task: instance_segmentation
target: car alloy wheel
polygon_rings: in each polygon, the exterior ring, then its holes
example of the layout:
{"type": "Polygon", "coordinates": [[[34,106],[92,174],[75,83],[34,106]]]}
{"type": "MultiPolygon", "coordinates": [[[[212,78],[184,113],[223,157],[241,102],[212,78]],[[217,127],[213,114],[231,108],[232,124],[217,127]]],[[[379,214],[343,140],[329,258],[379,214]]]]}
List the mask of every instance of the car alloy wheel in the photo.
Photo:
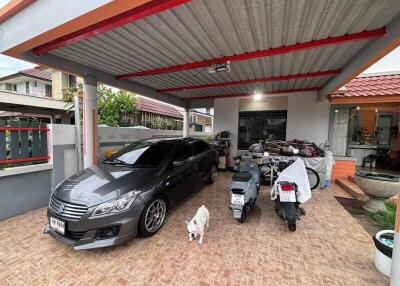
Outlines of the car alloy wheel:
{"type": "Polygon", "coordinates": [[[151,203],[146,212],[144,221],[145,227],[146,232],[151,233],[155,233],[160,228],[164,221],[166,215],[166,211],[167,209],[166,204],[164,200],[160,198],[158,198],[151,203]]]}

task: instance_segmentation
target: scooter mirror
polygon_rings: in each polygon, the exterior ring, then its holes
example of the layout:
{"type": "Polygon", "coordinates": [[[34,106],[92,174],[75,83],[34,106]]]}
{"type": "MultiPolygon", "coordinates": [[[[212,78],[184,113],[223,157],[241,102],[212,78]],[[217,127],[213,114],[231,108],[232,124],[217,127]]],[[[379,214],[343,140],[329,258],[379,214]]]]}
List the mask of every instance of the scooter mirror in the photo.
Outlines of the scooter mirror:
{"type": "Polygon", "coordinates": [[[269,155],[269,153],[268,152],[265,152],[264,151],[263,156],[268,157],[269,155]]]}

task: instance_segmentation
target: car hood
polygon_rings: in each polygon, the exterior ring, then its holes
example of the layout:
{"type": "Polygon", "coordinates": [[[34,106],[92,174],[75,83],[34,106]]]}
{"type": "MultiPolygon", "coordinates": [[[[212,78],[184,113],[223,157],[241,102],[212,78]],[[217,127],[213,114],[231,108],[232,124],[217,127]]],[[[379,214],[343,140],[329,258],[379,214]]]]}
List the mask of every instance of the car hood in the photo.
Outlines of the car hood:
{"type": "Polygon", "coordinates": [[[58,186],[54,192],[54,195],[59,199],[68,202],[83,204],[90,207],[118,197],[144,184],[148,179],[150,177],[154,175],[155,170],[151,168],[138,168],[120,167],[104,164],[99,164],[86,169],[81,172],[74,175],[66,180],[58,186]]]}

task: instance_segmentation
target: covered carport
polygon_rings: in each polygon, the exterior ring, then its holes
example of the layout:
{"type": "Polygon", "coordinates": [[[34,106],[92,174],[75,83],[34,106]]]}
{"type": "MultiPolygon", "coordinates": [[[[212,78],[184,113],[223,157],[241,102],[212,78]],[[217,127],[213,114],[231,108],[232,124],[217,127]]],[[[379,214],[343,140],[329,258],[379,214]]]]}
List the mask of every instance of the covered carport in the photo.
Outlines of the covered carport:
{"type": "MultiPolygon", "coordinates": [[[[156,0],[118,1],[97,0],[83,2],[78,5],[73,1],[13,1],[0,11],[0,51],[4,54],[66,71],[84,77],[84,162],[87,167],[96,162],[97,154],[96,118],[97,114],[96,87],[98,81],[185,108],[184,135],[188,135],[188,113],[190,108],[213,106],[220,99],[251,96],[255,93],[270,97],[280,94],[313,93],[321,101],[400,44],[400,2],[396,0],[368,1],[297,1],[237,0],[233,1],[213,0],[156,0]]],[[[392,274],[392,285],[400,285],[400,222],[396,229],[396,244],[392,274]]],[[[400,221],[400,212],[398,208],[398,222],[400,221]]]]}

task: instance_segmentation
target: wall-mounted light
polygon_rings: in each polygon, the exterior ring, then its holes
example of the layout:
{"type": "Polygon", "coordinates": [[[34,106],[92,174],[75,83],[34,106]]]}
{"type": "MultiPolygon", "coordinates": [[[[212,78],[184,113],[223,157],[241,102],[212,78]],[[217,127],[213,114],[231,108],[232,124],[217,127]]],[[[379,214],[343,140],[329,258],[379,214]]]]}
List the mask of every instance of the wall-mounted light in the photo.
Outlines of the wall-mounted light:
{"type": "Polygon", "coordinates": [[[360,110],[360,106],[357,106],[356,109],[358,112],[360,110]]]}
{"type": "Polygon", "coordinates": [[[256,92],[255,90],[254,95],[254,100],[257,101],[261,100],[262,96],[261,92],[256,92]]]}
{"type": "Polygon", "coordinates": [[[378,109],[375,109],[375,112],[378,113],[378,109]]]}
{"type": "Polygon", "coordinates": [[[340,111],[337,109],[335,109],[334,112],[337,113],[340,111]]]}

